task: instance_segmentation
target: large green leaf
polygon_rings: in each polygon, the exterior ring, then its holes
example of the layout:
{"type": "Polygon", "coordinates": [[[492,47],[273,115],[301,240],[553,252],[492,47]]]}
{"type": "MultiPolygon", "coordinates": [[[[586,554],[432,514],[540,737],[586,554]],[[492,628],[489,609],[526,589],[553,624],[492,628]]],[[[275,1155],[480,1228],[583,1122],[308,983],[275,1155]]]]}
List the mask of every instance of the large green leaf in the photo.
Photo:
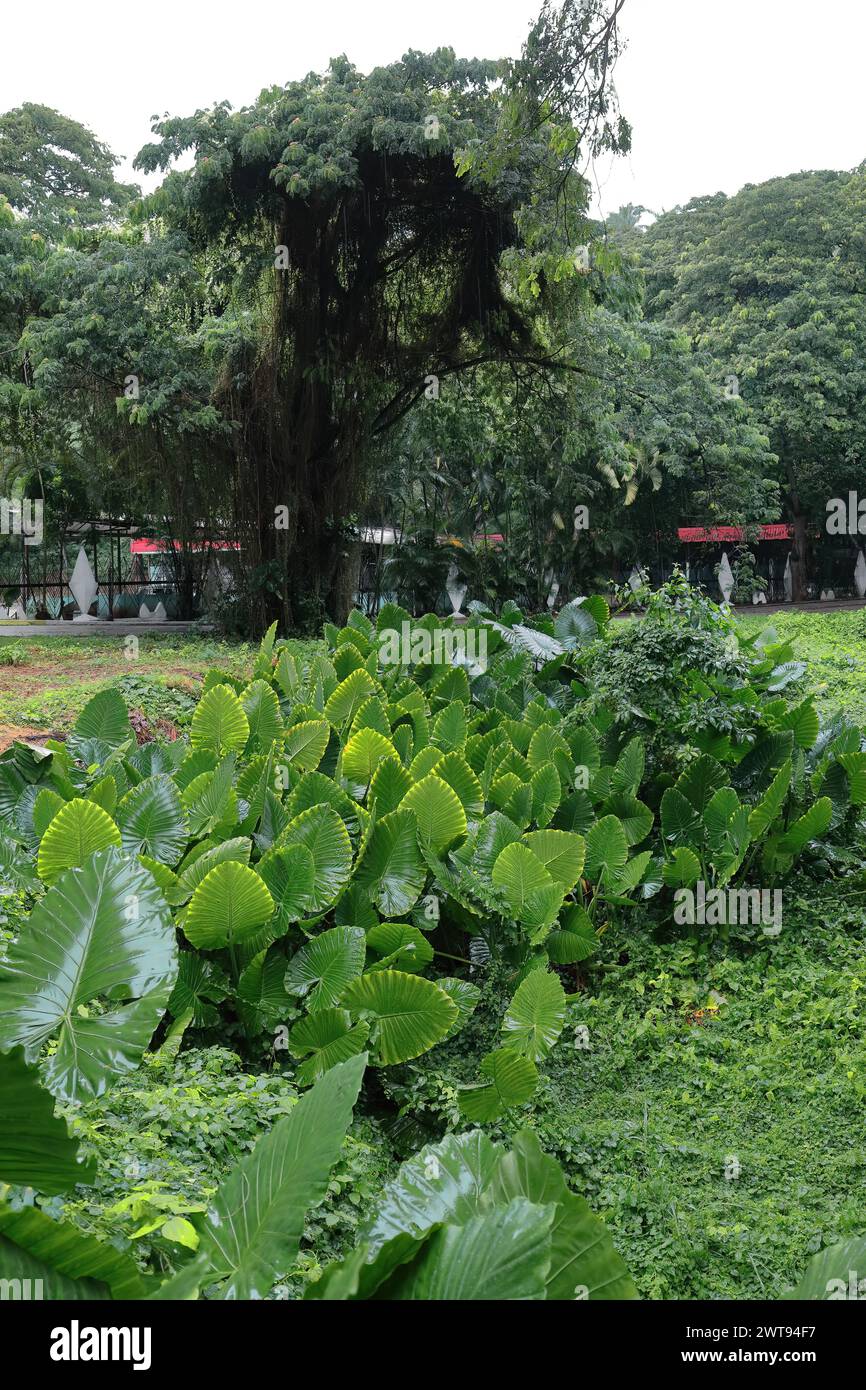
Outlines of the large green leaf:
{"type": "Polygon", "coordinates": [[[114,847],[95,853],[83,867],[67,870],[36,906],[0,969],[0,1049],[22,1044],[31,1058],[50,1037],[58,1041],[43,1070],[50,1090],[68,1100],[100,1095],[116,1077],[136,1067],[163,1013],[177,973],[177,949],[169,909],[150,872],[114,847]],[[92,1012],[87,1008],[98,998],[109,1001],[106,1011],[92,1012]]]}
{"type": "Polygon", "coordinates": [[[378,689],[376,683],[366,670],[360,668],[351,672],[333,691],[324,707],[325,718],[335,727],[340,727],[351,721],[361,704],[378,689]]]}
{"type": "Polygon", "coordinates": [[[769,734],[749,750],[733,771],[732,780],[738,787],[762,787],[771,780],[771,775],[791,756],[794,743],[794,737],[791,731],[769,734]]]}
{"type": "Polygon", "coordinates": [[[401,1164],[396,1176],[388,1182],[374,1213],[359,1233],[359,1240],[367,1246],[371,1259],[389,1241],[403,1233],[422,1239],[440,1222],[464,1223],[481,1210],[482,1198],[499,1161],[500,1151],[481,1130],[459,1135],[450,1135],[434,1145],[429,1145],[401,1164]]]}
{"type": "Polygon", "coordinates": [[[586,836],[586,856],[584,872],[591,881],[604,884],[614,881],[625,866],[628,855],[628,841],[620,821],[613,815],[606,815],[594,824],[586,836]]]}
{"type": "Polygon", "coordinates": [[[506,1011],[502,1026],[503,1044],[538,1062],[548,1055],[561,1033],[565,1018],[566,1005],[565,992],[558,976],[548,971],[537,969],[531,971],[519,986],[506,1011]]]}
{"type": "Polygon", "coordinates": [[[461,1111],[472,1122],[485,1123],[498,1119],[505,1110],[528,1101],[534,1093],[538,1082],[538,1074],[534,1061],[514,1049],[502,1047],[486,1055],[480,1066],[480,1071],[485,1080],[477,1084],[465,1086],[460,1089],[458,1100],[461,1111]]]}
{"type": "Polygon", "coordinates": [[[241,704],[247,719],[249,729],[247,749],[256,749],[266,752],[281,739],[284,729],[278,698],[272,687],[264,680],[256,679],[245,688],[240,697],[241,704]]]}
{"type": "Polygon", "coordinates": [[[849,781],[849,794],[851,805],[860,806],[866,803],[866,753],[862,752],[851,752],[838,755],[838,761],[847,774],[849,781]]]}
{"type": "Polygon", "coordinates": [[[468,819],[478,818],[484,811],[484,795],[480,781],[463,755],[455,751],[447,754],[436,762],[436,776],[448,784],[458,797],[468,819]]]}
{"type": "Polygon", "coordinates": [[[451,702],[437,714],[434,720],[431,735],[432,741],[446,752],[455,752],[460,750],[466,742],[467,732],[465,705],[460,699],[451,702]]]}
{"type": "Polygon", "coordinates": [[[562,965],[580,962],[593,954],[598,947],[598,937],[595,928],[584,907],[578,904],[573,904],[566,907],[560,917],[560,925],[545,938],[544,947],[551,962],[562,965]]]}
{"type": "Polygon", "coordinates": [[[584,837],[573,833],[554,829],[545,829],[525,834],[523,841],[546,868],[551,877],[568,891],[574,887],[583,869],[586,847],[584,837]]]}
{"type": "Polygon", "coordinates": [[[124,849],[132,853],[141,853],[170,866],[176,865],[181,857],[187,839],[187,821],[178,790],[173,781],[166,774],[159,774],[145,779],[124,796],[117,807],[116,819],[124,849]]]}
{"type": "Polygon", "coordinates": [[[147,1296],[144,1280],[133,1260],[113,1247],[82,1232],[77,1226],[52,1220],[41,1209],[31,1206],[16,1210],[0,1202],[0,1280],[27,1279],[41,1281],[41,1296],[48,1300],[85,1300],[98,1299],[137,1300],[147,1296]]]}
{"type": "Polygon", "coordinates": [[[216,962],[209,960],[193,951],[185,951],[180,954],[178,975],[168,1005],[169,1011],[176,1020],[190,1014],[190,1021],[197,1027],[214,1027],[218,1022],[219,1016],[215,1006],[228,996],[230,990],[228,978],[216,962]]]}
{"type": "Polygon", "coordinates": [[[621,824],[630,848],[641,843],[649,833],[653,824],[653,813],[647,805],[632,795],[625,793],[616,793],[607,800],[604,808],[607,813],[615,815],[621,824]]]}
{"type": "Polygon", "coordinates": [[[366,937],[363,929],[355,927],[334,927],[314,937],[293,956],[286,971],[285,984],[290,993],[304,997],[311,1012],[332,1007],[339,1001],[346,987],[363,969],[366,951],[366,937]]]}
{"type": "Polygon", "coordinates": [[[268,922],[274,911],[274,901],[260,875],[245,864],[230,860],[215,865],[196,888],[183,921],[183,930],[189,941],[200,949],[234,948],[250,939],[258,929],[268,922]]]}
{"type": "Polygon", "coordinates": [[[353,1026],[348,1010],[328,1008],[310,1014],[293,1026],[289,1039],[289,1049],[295,1057],[308,1057],[297,1069],[297,1079],[302,1084],[311,1084],[333,1066],[361,1052],[364,1048],[369,1032],[369,1025],[363,1021],[353,1026]]]}
{"type": "Polygon", "coordinates": [[[808,842],[824,834],[830,825],[833,809],[831,799],[823,796],[817,800],[802,817],[787,829],[779,842],[779,850],[783,855],[798,855],[808,842]]]}
{"type": "Polygon", "coordinates": [[[308,1212],[325,1197],[331,1168],[338,1158],[360,1088],[367,1059],[364,1053],[332,1067],[262,1139],[222,1183],[207,1214],[195,1260],[161,1288],[159,1298],[191,1297],[204,1285],[219,1284],[219,1297],[226,1299],[253,1299],[266,1297],[279,1273],[289,1270],[296,1257],[308,1212]]]}
{"type": "Polygon", "coordinates": [[[237,797],[232,786],[236,756],[233,752],[221,760],[216,768],[196,775],[183,789],[182,802],[188,817],[190,835],[195,836],[206,835],[225,823],[236,819],[237,797]]]}
{"type": "Polygon", "coordinates": [[[449,1225],[435,1231],[412,1262],[399,1266],[390,1279],[378,1290],[377,1298],[388,1300],[465,1301],[514,1301],[543,1300],[551,1261],[551,1230],[556,1208],[535,1205],[520,1197],[507,1205],[486,1211],[461,1226],[449,1225]]]}
{"type": "Polygon", "coordinates": [[[408,771],[403,767],[396,754],[381,761],[374,773],[370,785],[367,800],[367,804],[378,817],[383,817],[396,809],[413,783],[408,771]]]}
{"type": "Polygon", "coordinates": [[[121,844],[121,833],[112,818],[97,803],[77,798],[66,803],[52,819],[41,841],[37,859],[37,872],[42,879],[51,883],[67,868],[83,865],[93,852],[121,844]]]}
{"type": "Polygon", "coordinates": [[[559,776],[553,763],[545,763],[533,773],[530,784],[532,797],[531,804],[531,817],[541,829],[549,824],[560,804],[562,788],[559,776]]]}
{"type": "Polygon", "coordinates": [[[710,799],[703,812],[703,820],[709,847],[716,854],[725,852],[728,847],[728,827],[731,817],[742,807],[739,798],[734,788],[727,786],[718,789],[710,799]]]}
{"type": "Polygon", "coordinates": [[[221,684],[213,687],[203,695],[194,713],[190,730],[190,740],[194,748],[204,750],[220,756],[230,751],[239,751],[245,747],[250,733],[250,726],[242,704],[237,695],[225,685],[221,684]]]}
{"type": "MultiPolygon", "coordinates": [[[[477,1130],[427,1146],[402,1164],[396,1176],[386,1186],[375,1213],[359,1231],[357,1249],[342,1263],[330,1266],[305,1296],[318,1299],[399,1298],[410,1295],[400,1290],[415,1286],[429,1257],[436,1259],[436,1247],[430,1238],[439,1230],[468,1228],[487,1215],[508,1210],[513,1202],[527,1201],[550,1212],[550,1258],[543,1275],[544,1288],[533,1295],[554,1300],[636,1298],[636,1290],[602,1222],[592,1214],[584,1200],[570,1191],[557,1162],[543,1153],[533,1132],[521,1131],[508,1153],[477,1130]]],[[[461,1298],[483,1296],[494,1269],[485,1269],[477,1268],[461,1290],[461,1298]]],[[[428,1292],[437,1286],[430,1266],[428,1292]]],[[[466,1260],[471,1258],[472,1241],[463,1249],[466,1260]]],[[[490,1248],[494,1264],[499,1252],[490,1248]]]]}
{"type": "Polygon", "coordinates": [[[466,814],[455,791],[434,772],[430,772],[411,787],[401,803],[401,809],[413,810],[417,820],[419,837],[432,848],[435,853],[440,854],[465,835],[467,827],[466,814]]]}
{"type": "Polygon", "coordinates": [[[634,736],[621,753],[613,770],[611,781],[611,789],[614,794],[622,794],[635,797],[643,777],[645,768],[645,749],[643,741],[639,736],[634,736]]]}
{"type": "Polygon", "coordinates": [[[237,836],[214,845],[208,840],[202,841],[184,859],[178,871],[178,893],[182,902],[190,897],[196,888],[217,864],[230,860],[245,864],[249,862],[252,844],[248,837],[237,836]]]}
{"type": "Polygon", "coordinates": [[[663,880],[666,885],[672,887],[687,887],[697,882],[701,872],[701,865],[698,856],[690,849],[684,846],[680,846],[675,849],[672,859],[665,863],[663,871],[663,880]]]}
{"type": "Polygon", "coordinates": [[[74,726],[75,735],[83,739],[95,739],[114,747],[120,745],[133,736],[126,705],[119,691],[114,688],[109,688],[94,695],[81,711],[74,726]]]}
{"type": "Polygon", "coordinates": [[[291,821],[280,836],[279,847],[298,844],[306,848],[312,857],[314,865],[314,878],[308,909],[310,913],[322,912],[334,902],[349,879],[352,863],[352,849],[349,834],[344,821],[331,805],[315,805],[302,812],[291,821]]]}
{"type": "Polygon", "coordinates": [[[17,888],[32,892],[37,891],[40,887],[31,859],[21,851],[21,845],[11,839],[0,838],[0,875],[7,883],[11,883],[17,888]]]}
{"type": "Polygon", "coordinates": [[[685,797],[698,813],[702,813],[715,792],[725,784],[727,775],[723,767],[713,758],[707,754],[703,754],[686,768],[676,783],[676,790],[685,797]]]}
{"type": "Polygon", "coordinates": [[[820,726],[818,715],[810,696],[798,705],[788,709],[778,722],[778,728],[782,730],[792,730],[797,747],[805,750],[812,748],[818,738],[820,726]]]}
{"type": "Polygon", "coordinates": [[[304,845],[296,844],[270,850],[258,863],[258,870],[270,893],[275,905],[275,915],[269,926],[275,940],[286,933],[291,925],[309,913],[315,880],[315,864],[311,853],[304,845]]]}
{"type": "Polygon", "coordinates": [[[357,1016],[366,1018],[372,1023],[371,1046],[380,1065],[390,1065],[409,1060],[427,1051],[446,1036],[458,1015],[457,1006],[448,994],[431,981],[417,975],[394,970],[381,970],[355,978],[344,991],[340,1003],[357,1016]]]}
{"type": "Polygon", "coordinates": [[[382,915],[386,917],[404,917],[418,899],[426,882],[427,868],[418,846],[417,822],[413,813],[407,809],[395,811],[377,821],[355,880],[359,887],[372,898],[382,915]]]}
{"type": "Polygon", "coordinates": [[[60,1193],[77,1183],[93,1182],[96,1165],[78,1162],[78,1142],[69,1136],[65,1122],[54,1114],[54,1099],[41,1085],[36,1068],[27,1065],[22,1047],[0,1055],[0,1182],[33,1187],[48,1195],[60,1193]]]}
{"type": "Polygon", "coordinates": [[[395,968],[412,972],[421,971],[432,962],[434,955],[433,947],[419,928],[411,924],[387,921],[379,923],[367,931],[367,948],[377,959],[367,966],[368,970],[395,968]]]}
{"type": "Polygon", "coordinates": [[[562,882],[557,882],[542,862],[525,843],[518,842],[507,845],[499,855],[493,867],[491,878],[494,886],[502,890],[516,919],[531,928],[541,928],[553,924],[562,904],[565,890],[562,882]]]}
{"type": "Polygon", "coordinates": [[[585,1200],[570,1191],[558,1163],[542,1152],[537,1136],[531,1130],[522,1130],[515,1139],[512,1150],[501,1158],[490,1183],[490,1198],[497,1202],[506,1202],[521,1196],[541,1206],[554,1205],[556,1210],[551,1230],[552,1260],[545,1280],[547,1300],[571,1300],[577,1297],[592,1299],[636,1299],[638,1294],[623,1261],[616,1251],[604,1223],[594,1215],[585,1200]]]}
{"type": "Polygon", "coordinates": [[[667,788],[662,797],[660,809],[662,835],[671,846],[696,844],[700,842],[701,834],[701,817],[691,800],[675,787],[667,788]]]}
{"type": "Polygon", "coordinates": [[[819,1301],[837,1301],[845,1299],[862,1300],[866,1289],[866,1236],[857,1236],[847,1241],[827,1247],[811,1259],[802,1278],[795,1288],[782,1295],[784,1299],[819,1301]]]}
{"type": "Polygon", "coordinates": [[[237,985],[237,1000],[239,1013],[249,1034],[254,1036],[270,1024],[282,1024],[292,1003],[285,988],[285,974],[288,960],[282,943],[272,943],[251,956],[248,943],[242,954],[248,962],[240,974],[237,985]]]}
{"type": "Polygon", "coordinates": [[[558,613],[554,625],[555,635],[569,646],[578,646],[597,637],[601,621],[599,608],[593,605],[592,601],[585,597],[578,597],[565,604],[558,613]]]}
{"type": "Polygon", "coordinates": [[[783,764],[778,770],[762,798],[749,814],[749,829],[755,839],[769,829],[783,808],[791,781],[791,759],[786,757],[783,764]]]}
{"type": "Polygon", "coordinates": [[[294,725],[286,732],[281,749],[281,757],[298,770],[307,772],[315,770],[319,765],[327,747],[331,733],[330,725],[324,720],[308,720],[294,725]]]}
{"type": "Polygon", "coordinates": [[[507,845],[518,841],[521,837],[519,828],[501,812],[496,811],[483,819],[478,826],[474,841],[469,841],[457,851],[457,857],[462,859],[466,857],[466,851],[471,848],[471,862],[473,868],[482,879],[490,878],[494,864],[502,851],[507,845]]]}
{"type": "Polygon", "coordinates": [[[350,738],[343,750],[341,766],[343,775],[355,795],[360,799],[365,793],[376,771],[383,761],[394,759],[397,753],[391,740],[373,728],[366,727],[361,729],[350,738]]]}

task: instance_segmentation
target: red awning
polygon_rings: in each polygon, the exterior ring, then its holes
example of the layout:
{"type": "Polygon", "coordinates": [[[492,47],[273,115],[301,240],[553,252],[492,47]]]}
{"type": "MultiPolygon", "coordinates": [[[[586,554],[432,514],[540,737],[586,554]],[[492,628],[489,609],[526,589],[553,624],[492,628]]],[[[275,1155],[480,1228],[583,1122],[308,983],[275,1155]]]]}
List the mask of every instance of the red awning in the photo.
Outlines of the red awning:
{"type": "MultiPolygon", "coordinates": [[[[678,538],[685,543],[712,543],[741,541],[743,537],[743,528],[735,526],[714,526],[709,528],[697,527],[678,527],[678,538]]],[[[791,539],[794,529],[786,523],[774,523],[761,526],[759,540],[784,540],[791,539]]]]}
{"type": "MultiPolygon", "coordinates": [[[[142,538],[130,540],[130,553],[135,554],[156,554],[166,552],[171,544],[176,551],[182,550],[182,542],[142,538]]],[[[220,541],[206,540],[193,542],[190,547],[194,552],[206,549],[218,551],[239,550],[241,545],[235,541],[220,541]]]]}

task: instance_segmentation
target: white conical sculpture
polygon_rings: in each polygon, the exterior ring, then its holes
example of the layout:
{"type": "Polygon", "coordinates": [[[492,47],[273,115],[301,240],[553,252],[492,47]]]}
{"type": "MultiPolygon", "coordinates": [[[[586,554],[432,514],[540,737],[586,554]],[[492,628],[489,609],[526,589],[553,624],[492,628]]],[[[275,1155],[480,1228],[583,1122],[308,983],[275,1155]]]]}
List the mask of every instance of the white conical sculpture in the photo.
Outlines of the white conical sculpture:
{"type": "Polygon", "coordinates": [[[863,553],[862,549],[858,549],[858,555],[854,573],[854,579],[855,589],[858,597],[862,599],[866,594],[866,558],[863,553]]]}
{"type": "Polygon", "coordinates": [[[783,584],[785,599],[786,602],[791,602],[793,593],[793,582],[790,555],[789,553],[786,562],[783,579],[783,584]]]}
{"type": "Polygon", "coordinates": [[[468,585],[459,582],[459,577],[456,565],[452,562],[446,578],[446,591],[452,606],[454,617],[459,614],[468,589],[468,585]]]}
{"type": "Polygon", "coordinates": [[[155,622],[165,622],[167,619],[167,612],[162,602],[158,601],[153,611],[149,610],[145,601],[140,605],[139,614],[139,618],[146,621],[155,622]]]}
{"type": "Polygon", "coordinates": [[[553,580],[550,585],[546,601],[547,606],[549,610],[553,609],[555,605],[560,588],[559,581],[553,580]]]}
{"type": "Polygon", "coordinates": [[[97,595],[98,585],[84,547],[80,546],[73,572],[69,582],[69,586],[80,613],[73,615],[73,621],[82,622],[96,621],[89,614],[89,609],[97,595]]]}
{"type": "Polygon", "coordinates": [[[642,577],[638,565],[635,565],[632,570],[629,576],[628,583],[634,593],[642,587],[642,577]]]}
{"type": "Polygon", "coordinates": [[[718,575],[718,585],[725,603],[730,603],[731,595],[735,585],[735,579],[726,552],[723,552],[718,575]]]}

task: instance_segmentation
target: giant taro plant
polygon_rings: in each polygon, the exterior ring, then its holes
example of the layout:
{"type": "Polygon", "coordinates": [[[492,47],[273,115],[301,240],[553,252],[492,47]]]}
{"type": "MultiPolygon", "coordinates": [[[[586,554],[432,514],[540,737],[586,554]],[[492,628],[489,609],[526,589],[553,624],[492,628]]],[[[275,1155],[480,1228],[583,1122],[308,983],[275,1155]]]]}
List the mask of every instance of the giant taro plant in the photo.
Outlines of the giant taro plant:
{"type": "MultiPolygon", "coordinates": [[[[805,846],[866,804],[866,758],[858,732],[839,725],[821,731],[811,702],[787,698],[796,677],[785,650],[768,638],[751,656],[752,679],[712,693],[750,709],[748,738],[701,728],[676,772],[658,758],[641,722],[630,728],[587,689],[585,657],[607,640],[607,609],[601,600],[575,600],[555,619],[529,624],[514,606],[470,619],[487,641],[487,662],[434,659],[443,623],[387,606],[374,624],[355,612],[303,669],[272,629],[262,642],[249,683],[209,671],[186,739],[138,746],[119,692],[103,690],[87,704],[68,739],[37,748],[17,742],[0,760],[1,871],[36,902],[0,969],[0,1128],[17,1136],[0,1151],[0,1181],[33,1185],[47,1196],[88,1178],[50,1098],[73,1104],[103,1093],[163,1031],[176,1047],[186,1030],[217,1027],[226,1016],[250,1038],[284,1035],[300,1085],[312,1088],[222,1186],[189,1259],[159,1294],[185,1297],[212,1287],[230,1296],[261,1296],[292,1262],[307,1206],[319,1199],[368,1064],[387,1068],[420,1056],[461,1030],[478,1002],[480,963],[494,955],[513,986],[496,1045],[482,1058],[478,1080],[460,1089],[460,1108],[471,1125],[488,1123],[533,1096],[539,1068],[564,1028],[569,972],[592,954],[604,929],[639,900],[658,899],[701,878],[720,884],[786,873],[805,846]],[[228,1248],[218,1232],[249,1216],[270,1233],[266,1248],[228,1248]]],[[[324,1276],[317,1297],[466,1297],[468,1270],[493,1269],[503,1243],[521,1251],[520,1278],[502,1267],[502,1297],[568,1297],[628,1286],[615,1254],[595,1272],[573,1252],[593,1244],[594,1220],[526,1136],[506,1155],[479,1136],[452,1140],[410,1162],[352,1258],[324,1276]]],[[[59,1291],[82,1279],[122,1297],[147,1293],[133,1264],[34,1208],[22,1213],[0,1202],[0,1253],[5,1271],[48,1267],[59,1291]]]]}

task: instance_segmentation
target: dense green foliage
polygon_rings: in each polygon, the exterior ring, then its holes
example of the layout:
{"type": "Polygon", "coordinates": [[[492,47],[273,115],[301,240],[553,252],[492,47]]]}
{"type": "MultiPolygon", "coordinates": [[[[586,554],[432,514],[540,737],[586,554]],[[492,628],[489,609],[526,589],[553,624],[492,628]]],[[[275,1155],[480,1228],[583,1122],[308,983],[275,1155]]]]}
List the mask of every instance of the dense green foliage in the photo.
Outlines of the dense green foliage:
{"type": "Polygon", "coordinates": [[[859,487],[865,448],[863,399],[866,388],[866,340],[862,310],[866,195],[866,174],[862,167],[853,172],[803,172],[743,189],[732,199],[721,195],[698,199],[663,216],[642,234],[632,233],[628,243],[636,249],[646,276],[646,315],[687,332],[695,350],[711,354],[720,383],[733,375],[742,402],[729,402],[734,413],[749,409],[768,435],[775,456],[787,514],[796,522],[795,583],[802,586],[814,533],[824,533],[828,501],[859,487]]]}
{"type": "MultiPolygon", "coordinates": [[[[622,1296],[626,1274],[607,1237],[530,1135],[515,1137],[519,1161],[475,1134],[440,1139],[443,1128],[489,1125],[508,1136],[528,1109],[538,1138],[606,1211],[610,1193],[585,1171],[564,1114],[570,1104],[649,1056],[663,1071],[683,1026],[692,1028],[693,1068],[713,1068],[698,1042],[739,1024],[737,957],[715,955],[731,925],[680,924],[671,903],[680,888],[784,881],[796,859],[822,873],[852,874],[844,843],[866,793],[859,731],[837,719],[822,729],[811,700],[792,692],[804,669],[772,633],[745,639],[727,615],[674,581],[636,622],[612,624],[598,600],[576,601],[548,624],[527,623],[514,604],[463,629],[464,657],[436,658],[453,627],[386,608],[377,628],[357,613],[305,665],[270,631],[246,681],[212,669],[185,738],[136,745],[121,697],[111,688],[92,697],[65,743],[15,744],[0,761],[6,878],[34,900],[32,914],[14,924],[0,975],[3,1098],[20,1138],[0,1166],[12,1188],[1,1218],[7,1277],[38,1267],[57,1297],[71,1277],[144,1297],[167,1274],[157,1296],[265,1296],[273,1289],[319,1297],[473,1297],[507,1244],[523,1253],[502,1270],[502,1297],[622,1296]],[[208,1082],[204,1111],[215,1116],[214,1140],[182,1138],[202,1104],[194,1079],[231,1074],[230,1054],[186,1052],[193,1039],[227,1042],[254,1067],[266,1055],[286,1070],[218,1099],[208,1082]],[[649,682],[630,707],[612,705],[604,677],[621,659],[650,675],[652,643],[678,651],[679,724],[649,682]],[[360,1224],[341,1188],[357,1195],[393,1144],[410,1152],[371,1218],[360,1224]],[[230,1215],[256,1227],[249,1200],[268,1203],[267,1239],[229,1249],[213,1235],[230,1215]],[[439,1179],[466,1162],[480,1171],[478,1206],[445,1205],[439,1179]],[[148,1096],[147,1124],[133,1123],[104,1156],[99,1134],[111,1093],[131,1119],[148,1096]],[[674,943],[650,989],[651,1009],[630,1007],[649,987],[641,968],[655,930],[674,943]],[[193,1109],[153,1087],[186,1056],[193,1109]],[[367,1063],[382,1076],[367,1092],[360,1139],[344,1140],[367,1063]],[[181,1167],[161,1154],[160,1112],[180,1127],[181,1167]],[[378,1127],[376,1095],[398,1104],[405,1117],[388,1138],[378,1127]],[[286,1115],[251,1148],[263,1099],[286,1115]],[[120,1225],[145,1268],[100,1243],[120,1225]],[[575,1242],[567,1292],[553,1275],[563,1240],[575,1242]],[[75,1123],[72,1140],[53,1113],[52,1094],[75,1123]],[[591,1248],[606,1260],[599,1274],[574,1252],[591,1248]],[[602,971],[598,997],[585,993],[586,970],[602,971]],[[24,1185],[45,1194],[35,1206],[14,1195],[24,1185]],[[704,693],[702,721],[688,707],[693,689],[704,693]],[[610,1009],[618,1047],[603,1044],[610,1009]],[[638,935],[623,966],[621,934],[638,935]],[[324,1199],[326,1225],[307,1214],[324,1199]]],[[[740,921],[736,949],[777,956],[777,932],[740,921]]],[[[811,1023],[849,988],[839,972],[820,976],[828,1005],[809,1007],[811,1023]]],[[[646,1292],[669,1289],[645,1272],[646,1292]]]]}
{"type": "Polygon", "coordinates": [[[639,206],[592,221],[587,156],[630,147],[612,83],[622,0],[546,0],[518,58],[464,60],[447,47],[362,73],[344,56],[247,104],[158,117],[136,167],[165,177],[147,198],[115,179],[115,155],[74,119],[32,102],[0,117],[0,491],[9,498],[45,502],[42,548],[0,537],[10,584],[26,569],[47,587],[70,522],[102,513],[179,542],[163,550],[182,614],[213,610],[221,636],[55,644],[0,640],[0,1255],[2,1294],[32,1280],[47,1299],[531,1300],[866,1297],[862,1164],[866,747],[861,612],[738,621],[679,571],[654,590],[646,566],[671,574],[677,523],[738,523],[735,598],[750,597],[760,523],[791,519],[794,593],[852,567],[858,539],[824,534],[827,500],[857,491],[864,446],[864,170],[807,172],[694,201],[643,224],[639,206]],[[235,575],[215,599],[211,538],[235,575]]]}

